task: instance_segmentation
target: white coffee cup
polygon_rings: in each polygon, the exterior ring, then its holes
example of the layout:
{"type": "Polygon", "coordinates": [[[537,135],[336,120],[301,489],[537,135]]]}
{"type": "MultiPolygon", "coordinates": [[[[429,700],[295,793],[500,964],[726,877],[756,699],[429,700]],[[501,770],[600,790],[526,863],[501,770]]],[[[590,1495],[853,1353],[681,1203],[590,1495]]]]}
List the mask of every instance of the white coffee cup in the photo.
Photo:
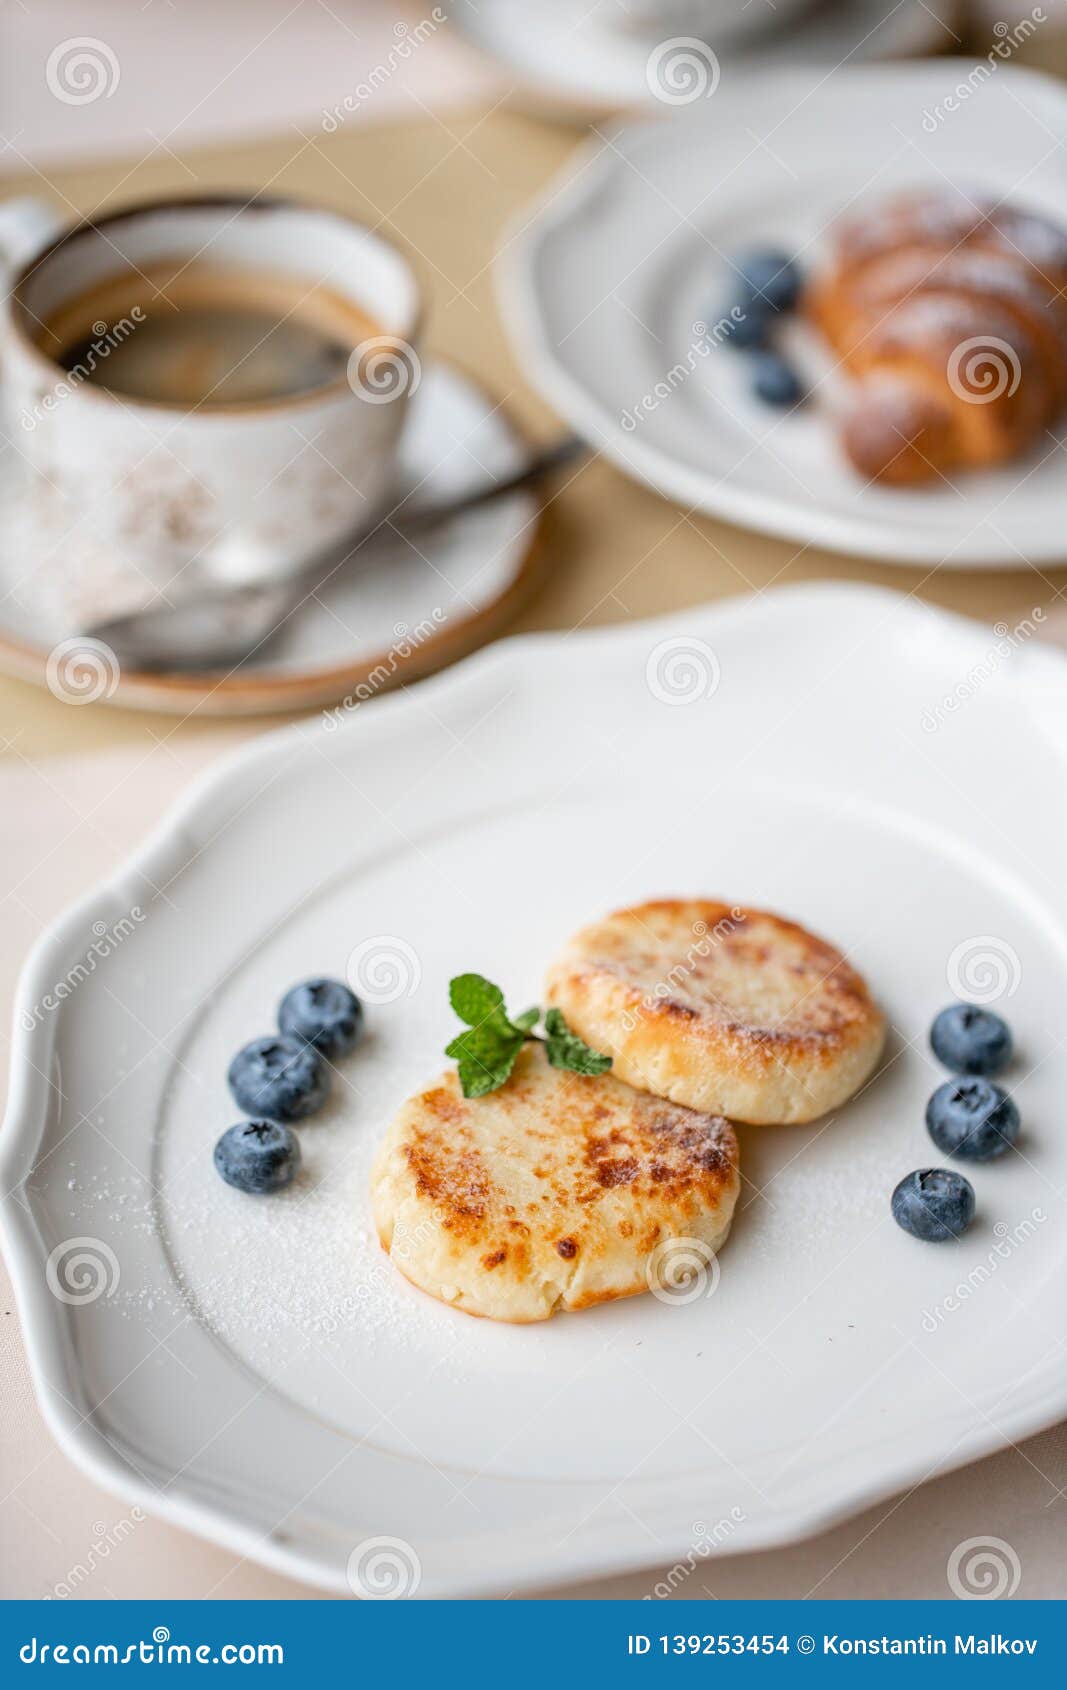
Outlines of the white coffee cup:
{"type": "Polygon", "coordinates": [[[0,250],[16,268],[0,313],[0,394],[23,485],[21,545],[30,568],[30,598],[57,629],[74,630],[100,617],[195,591],[198,582],[282,578],[371,518],[387,490],[410,397],[418,385],[419,288],[410,264],[390,242],[339,212],[286,200],[218,196],[141,204],[79,224],[45,245],[48,211],[29,200],[0,205],[0,250]],[[298,395],[195,408],[128,396],[71,374],[42,350],[40,327],[79,295],[130,267],[141,271],[184,258],[244,272],[260,272],[339,294],[382,330],[355,349],[346,374],[298,395]]]}

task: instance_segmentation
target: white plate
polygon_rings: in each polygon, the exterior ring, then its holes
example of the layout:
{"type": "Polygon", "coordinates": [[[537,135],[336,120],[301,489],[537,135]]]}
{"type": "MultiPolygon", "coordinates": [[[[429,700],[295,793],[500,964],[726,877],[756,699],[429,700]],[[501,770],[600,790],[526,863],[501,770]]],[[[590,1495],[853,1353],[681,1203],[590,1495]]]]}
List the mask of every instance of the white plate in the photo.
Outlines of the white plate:
{"type": "MultiPolygon", "coordinates": [[[[83,661],[82,682],[95,682],[91,695],[131,706],[187,715],[253,715],[330,703],[358,689],[374,692],[418,677],[471,650],[501,629],[534,579],[540,506],[538,494],[519,490],[412,538],[380,539],[337,571],[293,613],[277,636],[225,674],[130,672],[112,654],[94,655],[77,638],[64,642],[65,662],[49,665],[49,655],[72,629],[68,622],[49,628],[34,570],[48,571],[54,560],[36,558],[18,521],[25,495],[14,436],[5,449],[0,443],[0,669],[51,687],[61,696],[87,702],[77,667],[83,661]]],[[[462,372],[436,361],[425,365],[401,444],[396,494],[417,490],[419,500],[445,500],[519,469],[529,449],[500,401],[462,372]]],[[[68,579],[78,582],[77,531],[67,536],[60,564],[68,579]]]]}
{"type": "Polygon", "coordinates": [[[976,183],[1067,222],[1067,182],[1060,162],[1067,133],[1067,90],[1050,79],[1004,65],[952,110],[943,104],[973,67],[948,59],[927,63],[723,80],[713,97],[680,109],[674,121],[634,126],[585,152],[504,241],[498,262],[503,303],[530,376],[557,410],[631,473],[679,502],[785,538],[862,555],[930,565],[1023,567],[1067,558],[1062,519],[1063,441],[1048,435],[1028,460],[917,491],[866,486],[839,453],[828,411],[827,359],[803,327],[792,325],[793,352],[816,391],[806,407],[784,415],[762,405],[746,392],[746,359],[708,339],[729,303],[729,253],[766,240],[795,251],[810,268],[826,257],[828,227],[846,206],[931,180],[976,183]]]}
{"type": "MultiPolygon", "coordinates": [[[[672,108],[657,96],[655,71],[650,78],[649,59],[667,41],[708,43],[720,72],[763,71],[785,65],[832,65],[942,51],[960,42],[954,28],[957,0],[903,0],[889,7],[884,0],[776,0],[774,5],[737,5],[736,0],[723,0],[700,17],[700,7],[681,3],[658,19],[652,5],[645,20],[622,0],[617,15],[610,5],[576,6],[569,0],[532,7],[527,0],[464,0],[450,9],[452,25],[511,72],[525,101],[541,108],[578,114],[642,109],[661,115],[672,108]]],[[[707,48],[697,43],[693,68],[713,62],[707,48]]],[[[686,87],[687,72],[679,65],[680,83],[668,82],[668,91],[686,87]]]]}
{"type": "Polygon", "coordinates": [[[343,1591],[350,1552],[371,1538],[398,1538],[426,1596],[504,1591],[684,1556],[695,1541],[731,1551],[784,1542],[1067,1413],[1067,1372],[1059,1345],[1067,1263],[1064,1047],[1067,664],[1021,639],[1015,657],[989,658],[993,635],[882,590],[824,586],[795,589],[620,630],[508,640],[434,680],[355,712],[338,732],[303,725],[257,742],[202,783],[113,881],[60,920],[38,946],[21,982],[11,1101],[2,1139],[4,1230],[41,1404],[63,1448],[100,1480],[145,1506],[297,1576],[343,1591]],[[742,1129],[745,1193],[713,1297],[670,1308],[648,1296],[522,1329],[474,1320],[425,1298],[396,1274],[371,1240],[364,1184],[374,1146],[403,1095],[441,1070],[450,973],[476,967],[533,1002],[551,949],[582,919],[625,900],[688,890],[783,909],[843,943],[871,978],[894,1027],[886,1070],[849,1109],[809,1128],[742,1129]],[[342,1065],[329,1113],[302,1129],[307,1177],[289,1195],[255,1201],[220,1184],[210,1164],[214,1137],[234,1116],[223,1075],[232,1050],[269,1026],[280,991],[310,971],[342,972],[357,947],[369,1002],[367,1042],[342,1065]],[[973,1172],[980,1216],[951,1249],[916,1244],[888,1218],[891,1187],[931,1158],[922,1109],[940,1075],[924,1044],[931,1016],[961,985],[989,1001],[1000,990],[1021,1052],[1012,1078],[1027,1126],[1020,1154],[973,1172]]]}

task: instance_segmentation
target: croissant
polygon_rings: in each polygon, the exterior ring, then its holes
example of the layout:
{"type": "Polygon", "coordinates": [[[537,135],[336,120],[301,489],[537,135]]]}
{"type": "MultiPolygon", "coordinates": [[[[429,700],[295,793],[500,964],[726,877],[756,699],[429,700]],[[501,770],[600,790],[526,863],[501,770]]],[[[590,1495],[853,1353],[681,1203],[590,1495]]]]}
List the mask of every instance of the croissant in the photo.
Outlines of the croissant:
{"type": "Polygon", "coordinates": [[[806,309],[854,382],[841,427],[843,450],[864,477],[913,486],[954,471],[1000,464],[1028,450],[1067,404],[1067,232],[1036,213],[956,190],[907,193],[845,222],[837,231],[831,264],[808,288],[806,309]]]}

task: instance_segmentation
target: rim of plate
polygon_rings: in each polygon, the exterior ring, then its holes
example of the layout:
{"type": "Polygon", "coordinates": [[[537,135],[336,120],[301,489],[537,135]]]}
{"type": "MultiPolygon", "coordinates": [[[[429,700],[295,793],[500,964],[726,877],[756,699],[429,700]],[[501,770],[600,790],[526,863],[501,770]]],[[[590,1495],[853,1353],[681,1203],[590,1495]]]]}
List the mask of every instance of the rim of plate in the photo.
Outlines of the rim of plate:
{"type": "MultiPolygon", "coordinates": [[[[775,51],[769,44],[775,30],[799,46],[811,25],[839,28],[843,38],[837,45],[850,56],[867,54],[860,63],[937,53],[946,29],[956,20],[960,0],[906,0],[906,11],[895,6],[863,34],[864,24],[848,19],[858,6],[874,16],[873,0],[806,0],[791,10],[784,24],[769,23],[706,43],[718,55],[738,55],[738,72],[767,75],[766,59],[775,51]],[[870,37],[877,30],[889,37],[880,44],[871,44],[870,37]]],[[[635,119],[662,113],[662,107],[646,89],[633,94],[576,87],[555,77],[541,62],[531,66],[517,51],[505,57],[500,50],[502,24],[487,24],[477,6],[464,5],[453,9],[453,24],[474,49],[498,66],[502,64],[517,80],[505,98],[542,111],[547,117],[570,121],[585,121],[591,116],[605,118],[626,114],[635,119]]],[[[643,47],[658,45],[658,39],[651,30],[643,47]]]]}
{"type": "MultiPolygon", "coordinates": [[[[887,546],[884,516],[852,517],[830,510],[811,510],[773,492],[750,490],[691,468],[640,435],[624,435],[610,412],[559,358],[541,312],[537,267],[541,240],[569,222],[621,168],[614,142],[635,131],[666,130],[670,122],[639,118],[615,125],[606,139],[595,137],[581,144],[544,188],[505,225],[497,246],[493,268],[498,304],[529,380],[555,409],[626,474],[664,497],[757,533],[885,563],[931,565],[953,569],[1021,569],[1034,560],[1067,566],[1067,541],[1051,535],[1041,543],[1028,538],[1026,560],[1006,549],[995,537],[971,539],[947,557],[941,556],[941,541],[919,528],[898,529],[887,546]]],[[[844,76],[853,90],[858,82],[889,84],[917,78],[940,85],[968,60],[947,56],[927,61],[849,66],[821,79],[824,100],[844,92],[833,78],[844,76]]],[[[1021,66],[1000,66],[1000,78],[1025,79],[1056,111],[1067,133],[1067,86],[1048,73],[1021,66]]],[[[810,87],[818,76],[810,69],[786,69],[757,76],[745,71],[731,84],[731,98],[743,98],[746,86],[810,87]]],[[[900,496],[915,498],[906,488],[900,496]]]]}
{"type": "MultiPolygon", "coordinates": [[[[265,734],[218,759],[181,794],[140,847],[109,876],[46,926],[20,971],[15,1000],[9,1098],[0,1133],[0,1241],[10,1270],[37,1403],[59,1447],[96,1483],[159,1516],[257,1562],[322,1589],[351,1595],[340,1568],[297,1546],[281,1544],[235,1517],[223,1503],[205,1503],[178,1482],[165,1495],[152,1489],[65,1395],[58,1382],[72,1371],[63,1328],[45,1282],[43,1241],[21,1194],[34,1167],[48,1105],[48,1028],[31,1017],[28,1029],[19,1013],[32,1006],[52,981],[54,948],[78,937],[87,918],[114,896],[124,897],[144,874],[159,873],[186,850],[185,825],[195,814],[229,802],[233,771],[284,760],[298,741],[324,729],[299,721],[265,734]]],[[[907,1487],[966,1464],[1060,1421],[1067,1412],[1067,1373],[1049,1360],[1030,1377],[1030,1395],[992,1421],[971,1425],[926,1473],[923,1454],[900,1453],[869,1478],[841,1477],[829,1500],[800,1499],[731,1538],[730,1554],[777,1547],[818,1533],[907,1487]]],[[[420,1589],[426,1596],[460,1596],[597,1578],[650,1566],[645,1540],[597,1537],[591,1530],[539,1560],[531,1550],[523,1571],[508,1567],[471,1580],[446,1571],[424,1577],[420,1589]]],[[[779,614],[782,607],[818,598],[824,611],[833,606],[907,605],[908,595],[875,585],[823,581],[781,587],[700,607],[702,616],[717,628],[779,614]]],[[[576,636],[552,632],[517,635],[495,643],[422,685],[436,692],[504,666],[536,664],[541,651],[576,636]]],[[[693,610],[582,631],[581,644],[643,642],[649,630],[693,625],[693,610]]],[[[658,1563],[686,1553],[691,1531],[668,1496],[658,1563]]],[[[910,611],[927,625],[931,612],[956,637],[980,640],[980,624],[943,610],[917,605],[910,611]]],[[[376,713],[388,715],[413,708],[414,701],[396,692],[376,704],[376,713]]],[[[1049,652],[1061,678],[1067,678],[1067,658],[1049,652]]],[[[338,731],[358,731],[349,717],[338,731]]]]}

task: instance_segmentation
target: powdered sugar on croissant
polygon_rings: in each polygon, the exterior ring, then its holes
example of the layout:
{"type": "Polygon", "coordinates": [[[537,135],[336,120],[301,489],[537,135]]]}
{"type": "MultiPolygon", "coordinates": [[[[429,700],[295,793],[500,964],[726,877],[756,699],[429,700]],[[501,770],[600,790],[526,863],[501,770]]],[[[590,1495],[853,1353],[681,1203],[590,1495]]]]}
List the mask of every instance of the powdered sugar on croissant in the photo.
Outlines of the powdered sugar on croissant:
{"type": "Polygon", "coordinates": [[[856,468],[865,476],[908,486],[956,471],[1001,463],[1029,449],[1067,401],[1067,233],[1037,214],[951,190],[904,195],[843,224],[837,233],[833,263],[809,290],[808,310],[856,382],[853,401],[843,421],[842,444],[856,468]]]}

